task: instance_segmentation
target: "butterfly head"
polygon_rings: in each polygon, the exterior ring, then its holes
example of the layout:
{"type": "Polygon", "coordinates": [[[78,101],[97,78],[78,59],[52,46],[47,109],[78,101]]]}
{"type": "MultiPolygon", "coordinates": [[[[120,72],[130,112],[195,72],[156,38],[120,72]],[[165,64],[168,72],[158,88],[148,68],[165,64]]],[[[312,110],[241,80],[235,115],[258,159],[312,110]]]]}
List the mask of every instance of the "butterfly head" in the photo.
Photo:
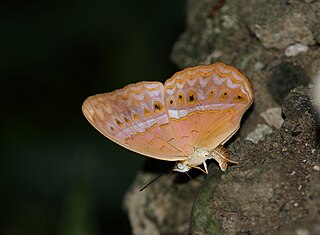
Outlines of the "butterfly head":
{"type": "Polygon", "coordinates": [[[173,169],[173,171],[182,172],[182,173],[187,172],[192,168],[183,162],[177,162],[173,169]]]}

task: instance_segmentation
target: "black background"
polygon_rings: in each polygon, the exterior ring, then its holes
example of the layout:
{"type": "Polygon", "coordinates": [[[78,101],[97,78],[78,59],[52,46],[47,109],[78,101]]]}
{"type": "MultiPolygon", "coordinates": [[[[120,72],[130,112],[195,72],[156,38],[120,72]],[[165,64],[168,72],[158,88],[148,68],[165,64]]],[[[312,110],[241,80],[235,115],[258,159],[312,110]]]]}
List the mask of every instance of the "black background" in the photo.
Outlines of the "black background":
{"type": "Polygon", "coordinates": [[[23,234],[116,234],[130,234],[130,227],[126,216],[122,209],[122,198],[144,161],[143,157],[124,149],[108,140],[100,134],[86,121],[81,112],[81,104],[87,96],[120,88],[127,84],[144,80],[157,80],[163,82],[172,75],[176,68],[170,61],[170,54],[172,46],[184,29],[185,2],[181,0],[171,1],[77,1],[73,0],[61,1],[8,1],[0,4],[0,34],[1,130],[1,160],[0,177],[1,187],[0,234],[8,235],[23,234]]]}

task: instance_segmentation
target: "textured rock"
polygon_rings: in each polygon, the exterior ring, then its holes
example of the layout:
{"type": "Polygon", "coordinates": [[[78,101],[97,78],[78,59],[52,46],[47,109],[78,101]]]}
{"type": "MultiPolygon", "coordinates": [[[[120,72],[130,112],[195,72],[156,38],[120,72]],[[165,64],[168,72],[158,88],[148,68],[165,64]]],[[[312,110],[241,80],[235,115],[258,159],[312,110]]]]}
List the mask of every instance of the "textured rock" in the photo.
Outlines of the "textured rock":
{"type": "Polygon", "coordinates": [[[237,234],[243,232],[250,232],[250,234],[280,234],[284,231],[294,231],[300,228],[313,230],[320,225],[320,193],[320,173],[313,169],[320,164],[320,152],[317,148],[318,144],[319,126],[318,117],[311,105],[309,89],[299,88],[291,93],[283,106],[283,111],[286,118],[280,130],[276,131],[257,144],[246,141],[237,141],[228,149],[239,157],[240,165],[234,167],[221,176],[215,176],[213,166],[194,204],[191,224],[192,234],[237,234]],[[197,222],[199,207],[205,215],[205,221],[197,222]],[[304,221],[304,225],[297,225],[295,221],[304,221]],[[205,205],[203,205],[203,198],[206,198],[205,205]],[[210,190],[210,197],[206,194],[210,190]],[[203,226],[203,224],[210,224],[210,226],[203,226]]]}
{"type": "Polygon", "coordinates": [[[124,207],[128,214],[131,225],[132,226],[133,234],[144,235],[174,234],[177,235],[188,234],[190,229],[189,222],[190,214],[194,199],[204,178],[203,174],[199,175],[199,172],[194,172],[196,175],[191,174],[192,177],[197,176],[192,181],[186,174],[173,173],[166,175],[166,170],[171,170],[173,166],[172,164],[151,159],[146,162],[145,170],[139,173],[131,187],[126,194],[124,201],[124,207]],[[160,173],[163,176],[140,192],[140,190],[154,179],[159,176],[160,173]],[[154,169],[160,166],[161,170],[154,169]]]}
{"type": "Polygon", "coordinates": [[[281,129],[280,128],[283,123],[282,112],[280,107],[274,107],[272,108],[271,108],[262,113],[261,114],[261,115],[269,126],[271,126],[277,129],[281,129]]]}
{"type": "Polygon", "coordinates": [[[287,47],[285,51],[285,55],[289,57],[292,56],[296,56],[300,54],[300,53],[307,52],[309,48],[309,47],[303,44],[299,43],[292,45],[287,47]]]}
{"type": "Polygon", "coordinates": [[[264,139],[267,134],[271,134],[272,132],[272,128],[265,124],[258,124],[255,130],[249,133],[245,139],[248,140],[253,141],[251,142],[256,143],[264,139]]]}
{"type": "MultiPolygon", "coordinates": [[[[211,63],[221,60],[238,68],[251,79],[255,95],[254,103],[244,116],[240,130],[229,142],[228,149],[232,157],[241,164],[230,167],[225,173],[220,172],[215,162],[209,162],[209,173],[207,177],[195,171],[190,172],[193,181],[185,175],[171,175],[154,183],[141,193],[137,190],[158,174],[148,167],[138,175],[136,180],[127,194],[125,204],[135,234],[191,234],[232,234],[300,234],[304,232],[311,234],[319,234],[320,218],[320,182],[319,117],[314,108],[315,104],[319,106],[319,86],[315,89],[311,97],[309,85],[319,80],[320,68],[320,1],[293,0],[287,1],[235,0],[188,0],[187,5],[187,20],[186,29],[174,46],[172,54],[173,61],[181,68],[194,65],[211,63]],[[275,129],[256,144],[243,139],[255,130],[258,124],[271,126],[275,129]],[[308,46],[308,50],[293,56],[285,56],[285,50],[298,43],[308,46]],[[281,106],[284,122],[272,120],[270,113],[265,111],[281,106]]],[[[163,164],[153,160],[154,165],[163,164]]]]}
{"type": "Polygon", "coordinates": [[[307,86],[309,82],[309,79],[303,69],[300,67],[291,63],[285,62],[283,63],[277,64],[279,65],[273,67],[272,70],[273,71],[271,75],[268,79],[268,87],[270,94],[274,97],[272,98],[280,104],[281,104],[284,99],[293,88],[301,85],[307,86]]]}

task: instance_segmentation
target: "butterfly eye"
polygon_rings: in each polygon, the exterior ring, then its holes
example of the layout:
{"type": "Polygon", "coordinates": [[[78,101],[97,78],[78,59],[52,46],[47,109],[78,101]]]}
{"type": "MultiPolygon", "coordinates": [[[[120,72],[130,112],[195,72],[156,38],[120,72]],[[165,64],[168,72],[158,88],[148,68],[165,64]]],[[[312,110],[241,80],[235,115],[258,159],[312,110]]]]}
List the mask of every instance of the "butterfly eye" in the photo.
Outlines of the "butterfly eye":
{"type": "Polygon", "coordinates": [[[182,172],[182,173],[185,172],[189,171],[191,168],[191,167],[183,163],[180,162],[176,164],[173,170],[175,171],[182,172]]]}
{"type": "Polygon", "coordinates": [[[177,167],[179,170],[183,170],[185,167],[183,164],[179,163],[178,162],[177,167]]]}

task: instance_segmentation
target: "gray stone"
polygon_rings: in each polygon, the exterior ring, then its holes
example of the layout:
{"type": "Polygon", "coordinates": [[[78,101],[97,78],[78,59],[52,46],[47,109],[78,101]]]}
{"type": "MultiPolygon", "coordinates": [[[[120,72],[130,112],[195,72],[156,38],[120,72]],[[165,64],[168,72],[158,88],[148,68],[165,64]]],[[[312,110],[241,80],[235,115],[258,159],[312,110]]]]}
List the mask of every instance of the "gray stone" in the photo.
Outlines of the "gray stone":
{"type": "MultiPolygon", "coordinates": [[[[206,178],[200,171],[189,171],[190,178],[184,174],[173,174],[154,183],[142,192],[138,192],[151,178],[157,176],[157,172],[148,167],[141,171],[126,196],[125,207],[129,214],[134,234],[145,234],[153,230],[155,234],[272,234],[295,234],[307,231],[311,234],[319,234],[320,214],[320,176],[317,168],[320,164],[319,135],[319,116],[312,105],[317,102],[318,89],[312,95],[307,85],[316,81],[320,63],[320,1],[293,0],[288,1],[236,0],[188,0],[187,5],[187,18],[186,29],[175,44],[172,53],[172,59],[181,68],[206,63],[211,63],[221,60],[238,68],[251,80],[255,94],[254,103],[244,116],[240,130],[228,142],[226,146],[232,158],[241,164],[232,166],[224,173],[219,170],[215,162],[209,162],[209,173],[206,178]],[[284,120],[283,124],[269,124],[276,128],[257,143],[244,140],[247,135],[253,132],[258,125],[269,120],[262,112],[281,105],[284,120]],[[284,56],[284,49],[298,43],[308,46],[309,50],[292,56],[284,56]]],[[[154,165],[163,164],[158,161],[148,160],[154,165]]]]}

